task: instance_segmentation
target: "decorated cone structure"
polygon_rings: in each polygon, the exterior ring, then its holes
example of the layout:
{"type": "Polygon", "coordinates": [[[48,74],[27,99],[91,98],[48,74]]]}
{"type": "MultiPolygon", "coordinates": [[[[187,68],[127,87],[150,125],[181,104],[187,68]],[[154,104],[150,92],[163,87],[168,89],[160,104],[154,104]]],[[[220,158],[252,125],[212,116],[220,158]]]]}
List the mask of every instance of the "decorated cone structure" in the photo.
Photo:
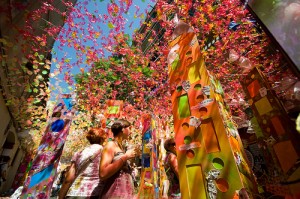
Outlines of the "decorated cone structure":
{"type": "Polygon", "coordinates": [[[169,66],[169,80],[172,90],[172,108],[174,119],[174,126],[178,164],[181,195],[182,199],[194,199],[237,198],[243,195],[249,195],[256,192],[256,185],[251,170],[248,166],[247,161],[237,130],[232,121],[229,113],[225,108],[223,100],[223,90],[219,83],[206,69],[204,59],[200,52],[196,34],[189,29],[188,31],[175,35],[174,40],[170,42],[169,46],[172,60],[168,60],[169,66]]]}

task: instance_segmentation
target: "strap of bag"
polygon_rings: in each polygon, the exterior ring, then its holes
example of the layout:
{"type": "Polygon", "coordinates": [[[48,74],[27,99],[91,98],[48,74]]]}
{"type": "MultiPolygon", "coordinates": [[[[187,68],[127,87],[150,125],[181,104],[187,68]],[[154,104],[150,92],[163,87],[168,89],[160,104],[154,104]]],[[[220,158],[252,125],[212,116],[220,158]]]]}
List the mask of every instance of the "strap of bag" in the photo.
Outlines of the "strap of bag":
{"type": "Polygon", "coordinates": [[[100,156],[100,152],[103,150],[100,149],[99,151],[88,158],[81,164],[80,163],[80,167],[77,169],[76,176],[76,177],[84,170],[85,170],[88,165],[92,162],[93,162],[93,161],[99,154],[100,156]]]}

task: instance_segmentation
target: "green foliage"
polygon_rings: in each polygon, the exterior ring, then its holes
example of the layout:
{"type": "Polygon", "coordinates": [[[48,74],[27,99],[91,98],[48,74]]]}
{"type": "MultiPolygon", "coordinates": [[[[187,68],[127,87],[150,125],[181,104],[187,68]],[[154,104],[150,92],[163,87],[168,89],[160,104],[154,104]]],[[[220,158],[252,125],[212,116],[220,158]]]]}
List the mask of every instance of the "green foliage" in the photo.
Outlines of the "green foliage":
{"type": "Polygon", "coordinates": [[[145,95],[144,92],[149,92],[154,86],[152,85],[153,81],[148,81],[147,86],[145,86],[144,81],[152,77],[154,70],[148,67],[148,62],[146,57],[142,58],[136,55],[141,53],[139,48],[131,46],[132,41],[130,36],[125,34],[118,35],[115,35],[114,38],[118,44],[118,45],[114,47],[113,55],[107,58],[103,58],[93,64],[93,65],[88,73],[80,73],[75,76],[77,97],[79,98],[80,105],[88,110],[93,110],[109,99],[123,100],[128,103],[135,104],[145,100],[139,100],[145,95]]]}
{"type": "Polygon", "coordinates": [[[143,69],[142,67],[142,72],[144,76],[148,77],[152,77],[151,76],[153,72],[153,70],[152,70],[148,67],[144,67],[143,69]]]}
{"type": "Polygon", "coordinates": [[[77,74],[76,74],[74,78],[76,83],[78,84],[82,84],[83,82],[87,82],[89,77],[88,73],[86,71],[85,73],[81,74],[83,73],[77,74]]]}

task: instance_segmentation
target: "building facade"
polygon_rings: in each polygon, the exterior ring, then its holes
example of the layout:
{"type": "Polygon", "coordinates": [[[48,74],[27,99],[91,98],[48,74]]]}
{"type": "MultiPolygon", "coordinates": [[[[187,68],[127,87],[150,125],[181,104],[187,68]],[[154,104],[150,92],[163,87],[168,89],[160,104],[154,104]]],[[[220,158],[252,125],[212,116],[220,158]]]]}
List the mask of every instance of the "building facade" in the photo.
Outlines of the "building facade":
{"type": "MultiPolygon", "coordinates": [[[[41,113],[45,110],[47,99],[47,95],[40,97],[42,91],[47,93],[51,60],[51,52],[55,39],[65,22],[66,17],[77,0],[72,0],[67,3],[59,0],[42,1],[24,0],[6,0],[0,2],[0,58],[1,62],[0,73],[0,162],[1,169],[0,188],[0,194],[15,188],[11,185],[19,186],[19,184],[14,180],[23,159],[29,154],[32,149],[32,138],[29,133],[32,127],[30,125],[31,117],[30,110],[32,103],[41,113]],[[26,124],[24,118],[28,119],[26,124]]],[[[19,180],[25,178],[21,176],[17,176],[19,180]]],[[[27,167],[26,162],[23,166],[27,167]]]]}

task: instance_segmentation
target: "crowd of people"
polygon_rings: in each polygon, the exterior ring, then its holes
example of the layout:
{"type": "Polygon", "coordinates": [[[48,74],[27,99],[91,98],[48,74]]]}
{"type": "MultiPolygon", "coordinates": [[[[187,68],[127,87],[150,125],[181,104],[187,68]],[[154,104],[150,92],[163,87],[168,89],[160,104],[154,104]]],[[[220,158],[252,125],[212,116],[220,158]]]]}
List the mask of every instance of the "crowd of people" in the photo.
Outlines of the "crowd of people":
{"type": "MultiPolygon", "coordinates": [[[[86,137],[90,144],[83,150],[74,154],[71,161],[71,165],[69,166],[60,173],[58,182],[56,188],[53,192],[53,195],[59,199],[67,198],[78,199],[88,198],[111,199],[124,199],[128,198],[132,199],[136,198],[136,189],[137,187],[136,178],[138,174],[137,167],[133,160],[140,155],[140,147],[131,145],[124,147],[124,143],[127,142],[130,135],[130,124],[127,120],[119,119],[112,124],[111,129],[113,137],[108,138],[107,133],[101,128],[92,128],[87,132],[86,137]]],[[[167,152],[166,161],[166,171],[167,177],[170,183],[168,195],[168,198],[180,198],[180,197],[176,151],[174,139],[168,139],[165,144],[165,148],[167,152]]]]}

